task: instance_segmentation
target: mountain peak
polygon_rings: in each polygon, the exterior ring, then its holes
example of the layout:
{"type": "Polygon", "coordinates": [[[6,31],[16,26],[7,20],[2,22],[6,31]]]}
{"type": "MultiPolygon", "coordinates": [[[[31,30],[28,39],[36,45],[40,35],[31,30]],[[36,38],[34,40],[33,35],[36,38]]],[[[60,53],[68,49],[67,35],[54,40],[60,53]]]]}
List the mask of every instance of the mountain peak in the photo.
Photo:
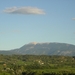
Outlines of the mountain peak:
{"type": "Polygon", "coordinates": [[[30,42],[32,43],[28,43],[31,44],[35,45],[38,44],[49,44],[49,42],[30,42]]]}
{"type": "Polygon", "coordinates": [[[41,54],[46,55],[70,55],[75,56],[75,45],[64,43],[59,43],[53,42],[55,43],[47,42],[40,42],[42,43],[36,42],[33,42],[29,43],[25,45],[18,49],[11,50],[6,52],[0,51],[0,54],[5,54],[3,53],[8,54],[9,51],[9,54],[26,54],[39,55],[43,55],[41,54]]]}
{"type": "Polygon", "coordinates": [[[32,43],[28,43],[31,44],[36,45],[38,43],[36,42],[30,42],[32,43]]]}

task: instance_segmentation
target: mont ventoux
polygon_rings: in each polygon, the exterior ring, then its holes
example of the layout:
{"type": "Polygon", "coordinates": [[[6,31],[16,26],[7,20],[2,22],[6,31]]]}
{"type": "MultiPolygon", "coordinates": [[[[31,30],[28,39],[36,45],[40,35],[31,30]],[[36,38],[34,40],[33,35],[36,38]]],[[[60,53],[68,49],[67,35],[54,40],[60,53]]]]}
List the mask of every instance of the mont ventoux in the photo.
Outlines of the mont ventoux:
{"type": "Polygon", "coordinates": [[[6,51],[7,50],[3,51],[5,50],[0,50],[0,54],[10,55],[14,54],[18,54],[25,55],[25,54],[32,55],[60,55],[71,56],[75,56],[75,45],[64,43],[59,43],[55,42],[51,43],[47,42],[49,43],[43,43],[31,42],[33,43],[26,44],[20,48],[16,49],[14,49],[6,51]]]}

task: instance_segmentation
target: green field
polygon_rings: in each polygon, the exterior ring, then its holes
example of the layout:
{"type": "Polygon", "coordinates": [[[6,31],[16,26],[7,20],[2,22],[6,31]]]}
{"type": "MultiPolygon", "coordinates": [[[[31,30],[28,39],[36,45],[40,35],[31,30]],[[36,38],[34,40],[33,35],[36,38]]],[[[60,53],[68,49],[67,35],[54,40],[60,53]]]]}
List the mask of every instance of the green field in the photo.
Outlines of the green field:
{"type": "Polygon", "coordinates": [[[75,57],[73,56],[59,56],[53,55],[55,56],[40,55],[0,55],[0,75],[75,75],[75,57]]]}

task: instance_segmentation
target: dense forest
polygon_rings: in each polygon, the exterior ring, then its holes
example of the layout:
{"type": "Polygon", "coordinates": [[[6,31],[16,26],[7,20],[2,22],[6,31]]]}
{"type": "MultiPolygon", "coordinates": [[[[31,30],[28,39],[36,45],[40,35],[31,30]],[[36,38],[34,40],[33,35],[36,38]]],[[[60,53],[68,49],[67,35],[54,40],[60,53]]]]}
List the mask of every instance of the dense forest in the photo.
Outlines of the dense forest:
{"type": "Polygon", "coordinates": [[[0,55],[0,75],[75,75],[75,57],[73,56],[59,56],[55,55],[51,56],[43,55],[0,55]]]}

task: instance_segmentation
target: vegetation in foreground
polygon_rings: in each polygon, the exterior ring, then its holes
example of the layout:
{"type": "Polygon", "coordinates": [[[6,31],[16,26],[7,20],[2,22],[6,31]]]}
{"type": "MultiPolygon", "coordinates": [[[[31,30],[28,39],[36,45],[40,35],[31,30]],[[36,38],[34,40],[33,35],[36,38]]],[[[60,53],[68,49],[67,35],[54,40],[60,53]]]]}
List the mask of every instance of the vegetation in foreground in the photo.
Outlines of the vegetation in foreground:
{"type": "Polygon", "coordinates": [[[0,75],[75,75],[75,59],[74,55],[73,57],[69,56],[59,56],[53,55],[55,56],[40,55],[0,55],[0,75]]]}

